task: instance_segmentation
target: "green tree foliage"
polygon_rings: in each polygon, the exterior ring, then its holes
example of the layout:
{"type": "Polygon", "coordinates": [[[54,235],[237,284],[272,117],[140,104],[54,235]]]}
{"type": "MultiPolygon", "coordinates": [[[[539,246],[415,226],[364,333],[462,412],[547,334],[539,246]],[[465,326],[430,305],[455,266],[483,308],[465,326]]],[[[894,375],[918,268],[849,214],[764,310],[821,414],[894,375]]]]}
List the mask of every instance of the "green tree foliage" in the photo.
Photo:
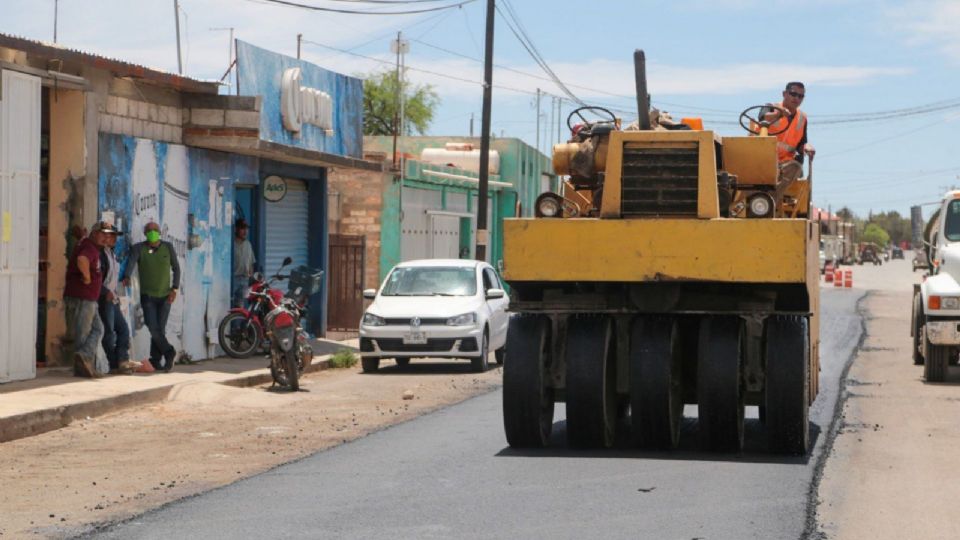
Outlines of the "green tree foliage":
{"type": "Polygon", "coordinates": [[[871,242],[881,246],[887,246],[891,238],[889,234],[882,227],[876,223],[868,223],[865,228],[861,239],[865,242],[871,242]]]}
{"type": "MultiPolygon", "coordinates": [[[[364,76],[364,135],[392,135],[394,131],[394,122],[399,109],[399,103],[397,99],[398,82],[395,71],[391,70],[364,76]]],[[[403,91],[405,96],[404,111],[405,134],[424,134],[432,122],[436,108],[441,101],[431,85],[413,85],[408,81],[403,82],[403,91]]]]}

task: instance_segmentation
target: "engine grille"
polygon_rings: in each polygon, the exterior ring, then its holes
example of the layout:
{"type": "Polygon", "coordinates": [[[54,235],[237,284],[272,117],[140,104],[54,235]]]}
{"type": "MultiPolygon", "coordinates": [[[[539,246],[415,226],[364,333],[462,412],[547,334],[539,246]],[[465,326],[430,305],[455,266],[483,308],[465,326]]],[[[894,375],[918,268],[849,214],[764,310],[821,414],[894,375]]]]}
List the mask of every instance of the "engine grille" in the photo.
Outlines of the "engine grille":
{"type": "Polygon", "coordinates": [[[699,152],[696,142],[680,147],[660,148],[634,145],[627,142],[624,147],[621,175],[621,213],[623,217],[656,216],[696,216],[698,197],[698,164],[699,152]]]}

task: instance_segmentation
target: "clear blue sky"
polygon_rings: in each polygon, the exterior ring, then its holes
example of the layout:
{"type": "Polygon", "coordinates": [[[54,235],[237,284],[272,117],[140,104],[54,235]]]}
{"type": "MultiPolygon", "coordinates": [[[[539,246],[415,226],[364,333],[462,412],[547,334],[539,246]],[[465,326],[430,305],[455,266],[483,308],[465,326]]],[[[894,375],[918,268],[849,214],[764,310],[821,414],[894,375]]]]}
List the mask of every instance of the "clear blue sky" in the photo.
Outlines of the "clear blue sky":
{"type": "MultiPolygon", "coordinates": [[[[785,81],[796,79],[808,84],[804,108],[811,117],[810,139],[816,146],[814,197],[817,204],[835,209],[845,205],[864,215],[869,211],[895,210],[907,215],[910,205],[936,200],[945,186],[960,185],[960,153],[953,133],[960,125],[960,0],[687,0],[599,0],[589,3],[560,0],[509,0],[518,18],[545,61],[582,101],[615,106],[627,120],[634,116],[632,50],[646,50],[651,94],[656,105],[679,116],[699,114],[720,134],[737,134],[736,113],[750,105],[778,100],[785,81]],[[818,123],[883,111],[905,109],[952,99],[945,110],[860,123],[818,123]]],[[[304,58],[327,68],[355,75],[385,69],[392,60],[388,45],[399,29],[411,40],[407,64],[411,81],[434,85],[442,101],[429,135],[466,135],[472,112],[478,134],[481,103],[482,58],[485,2],[481,0],[444,12],[402,16],[331,15],[281,7],[256,0],[181,0],[187,75],[218,79],[227,66],[228,33],[210,28],[234,26],[238,38],[287,54],[295,54],[296,33],[303,33],[306,40],[376,58],[383,62],[340,53],[313,43],[304,44],[304,58]]],[[[173,71],[176,67],[172,0],[60,0],[59,43],[173,71]]],[[[538,87],[555,96],[562,93],[539,69],[499,15],[496,21],[495,58],[499,67],[494,74],[493,132],[497,135],[520,137],[533,144],[537,134],[533,92],[538,87]]],[[[53,0],[1,0],[0,32],[52,40],[53,0]]],[[[556,119],[551,127],[550,96],[542,100],[541,148],[557,138],[556,119]]],[[[317,6],[369,9],[370,4],[329,0],[299,0],[317,6]]],[[[569,100],[562,104],[564,118],[572,107],[569,100]]],[[[422,3],[405,6],[417,8],[436,4],[422,3]]]]}

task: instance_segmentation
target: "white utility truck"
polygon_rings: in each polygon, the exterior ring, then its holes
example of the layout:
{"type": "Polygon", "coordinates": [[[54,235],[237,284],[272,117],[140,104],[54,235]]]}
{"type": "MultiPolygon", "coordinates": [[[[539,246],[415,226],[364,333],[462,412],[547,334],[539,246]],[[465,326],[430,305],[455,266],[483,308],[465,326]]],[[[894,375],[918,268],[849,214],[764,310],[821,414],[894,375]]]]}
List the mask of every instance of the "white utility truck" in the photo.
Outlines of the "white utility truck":
{"type": "Polygon", "coordinates": [[[945,194],[938,209],[929,220],[924,231],[924,250],[929,263],[928,271],[921,283],[914,286],[913,309],[911,332],[913,339],[913,355],[915,364],[923,364],[925,379],[929,382],[942,382],[946,378],[948,366],[956,364],[960,350],[960,189],[945,194]]]}

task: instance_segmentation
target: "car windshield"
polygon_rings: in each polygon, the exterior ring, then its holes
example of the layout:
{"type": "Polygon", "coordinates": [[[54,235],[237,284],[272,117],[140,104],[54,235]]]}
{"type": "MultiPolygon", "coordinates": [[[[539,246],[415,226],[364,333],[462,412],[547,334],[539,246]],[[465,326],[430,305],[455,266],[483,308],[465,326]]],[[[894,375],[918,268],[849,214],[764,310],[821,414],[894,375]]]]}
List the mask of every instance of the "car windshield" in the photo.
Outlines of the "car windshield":
{"type": "Polygon", "coordinates": [[[950,241],[960,241],[960,200],[952,200],[948,206],[945,220],[944,231],[945,237],[950,241]]]}
{"type": "Polygon", "coordinates": [[[390,275],[380,296],[472,296],[476,294],[477,288],[475,269],[460,267],[403,267],[395,269],[390,275]]]}

